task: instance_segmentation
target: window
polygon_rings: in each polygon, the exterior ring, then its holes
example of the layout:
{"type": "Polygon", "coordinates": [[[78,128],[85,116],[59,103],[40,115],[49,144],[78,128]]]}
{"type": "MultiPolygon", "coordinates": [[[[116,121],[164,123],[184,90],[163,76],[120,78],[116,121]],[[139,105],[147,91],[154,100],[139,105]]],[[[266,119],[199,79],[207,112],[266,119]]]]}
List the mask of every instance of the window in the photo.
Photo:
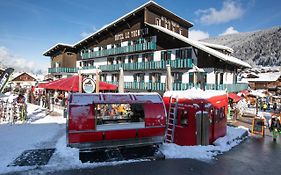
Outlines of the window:
{"type": "Polygon", "coordinates": [[[223,74],[225,73],[220,73],[220,83],[218,84],[223,84],[223,74]]]}
{"type": "Polygon", "coordinates": [[[146,62],[153,61],[153,55],[155,54],[151,53],[144,53],[146,54],[142,54],[142,62],[146,62]]]}
{"type": "Polygon", "coordinates": [[[112,57],[108,58],[107,59],[108,65],[112,65],[114,60],[114,58],[112,57]]]}
{"type": "Polygon", "coordinates": [[[186,110],[181,110],[179,111],[180,115],[179,114],[180,118],[180,125],[184,126],[182,127],[187,127],[188,125],[188,111],[186,110]]]}
{"type": "Polygon", "coordinates": [[[171,51],[162,51],[161,54],[161,60],[163,60],[168,61],[166,60],[171,60],[171,51]]]}
{"type": "Polygon", "coordinates": [[[174,82],[175,83],[181,83],[182,81],[182,77],[183,73],[179,72],[173,72],[172,74],[174,82]]]}
{"type": "Polygon", "coordinates": [[[129,63],[134,63],[138,62],[138,55],[129,55],[128,60],[129,63]]]}
{"type": "Polygon", "coordinates": [[[105,81],[107,81],[106,76],[107,78],[107,74],[101,74],[100,77],[101,77],[101,81],[107,82],[105,81]]]}
{"type": "Polygon", "coordinates": [[[117,57],[116,62],[116,64],[120,64],[125,63],[125,56],[121,56],[123,57],[117,57]]]}
{"type": "Polygon", "coordinates": [[[119,80],[119,74],[112,74],[111,81],[114,82],[118,82],[119,80]]]}
{"type": "Polygon", "coordinates": [[[154,83],[160,83],[161,81],[161,73],[150,73],[149,76],[149,82],[154,83]]]}
{"type": "Polygon", "coordinates": [[[194,84],[194,73],[193,72],[189,72],[189,82],[190,84],[194,84]]]}
{"type": "Polygon", "coordinates": [[[144,82],[144,78],[145,74],[143,73],[138,73],[133,75],[134,79],[134,82],[144,82]]]}
{"type": "Polygon", "coordinates": [[[176,59],[183,59],[192,58],[192,54],[191,49],[185,48],[187,49],[182,49],[176,50],[176,59]]]}
{"type": "Polygon", "coordinates": [[[161,26],[161,19],[157,18],[155,20],[155,24],[159,26],[161,26]]]}
{"type": "Polygon", "coordinates": [[[95,115],[97,127],[97,130],[108,129],[112,129],[112,127],[120,129],[121,128],[145,128],[144,121],[145,116],[143,104],[139,104],[135,103],[133,104],[95,104],[95,115]]]}

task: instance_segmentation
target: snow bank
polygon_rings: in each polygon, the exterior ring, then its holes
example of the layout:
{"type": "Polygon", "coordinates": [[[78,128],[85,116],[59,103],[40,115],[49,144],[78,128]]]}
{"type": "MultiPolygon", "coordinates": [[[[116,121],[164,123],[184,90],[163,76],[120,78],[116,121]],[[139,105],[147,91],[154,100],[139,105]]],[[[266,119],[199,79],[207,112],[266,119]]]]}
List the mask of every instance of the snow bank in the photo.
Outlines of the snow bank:
{"type": "Polygon", "coordinates": [[[222,91],[216,90],[206,90],[204,91],[198,88],[192,88],[187,90],[181,91],[168,91],[164,93],[163,97],[168,97],[172,96],[176,97],[177,96],[181,98],[194,99],[207,99],[216,96],[226,95],[226,91],[220,90],[222,91]]]}
{"type": "Polygon", "coordinates": [[[161,146],[160,149],[164,155],[168,158],[188,158],[202,160],[210,160],[214,158],[217,155],[230,150],[233,147],[237,145],[244,139],[248,132],[248,128],[240,127],[236,128],[227,126],[227,135],[218,139],[214,142],[214,145],[202,146],[178,146],[180,145],[166,143],[161,146]]]}
{"type": "Polygon", "coordinates": [[[82,163],[79,159],[79,150],[76,148],[71,148],[66,146],[66,137],[64,134],[58,141],[56,145],[56,150],[54,154],[47,165],[43,168],[45,169],[46,167],[46,171],[53,171],[70,169],[81,168],[92,168],[102,166],[112,166],[120,164],[136,162],[145,161],[143,160],[134,160],[118,161],[108,162],[88,163],[82,163]]]}
{"type": "MultiPolygon", "coordinates": [[[[46,148],[45,146],[50,145],[45,143],[51,141],[62,128],[57,124],[32,124],[10,125],[4,124],[0,126],[0,136],[1,140],[0,145],[0,172],[8,172],[14,169],[16,167],[7,167],[8,164],[12,163],[14,159],[21,155],[23,151],[32,149],[41,148],[46,148]]],[[[18,167],[19,169],[23,167],[18,167]]]]}

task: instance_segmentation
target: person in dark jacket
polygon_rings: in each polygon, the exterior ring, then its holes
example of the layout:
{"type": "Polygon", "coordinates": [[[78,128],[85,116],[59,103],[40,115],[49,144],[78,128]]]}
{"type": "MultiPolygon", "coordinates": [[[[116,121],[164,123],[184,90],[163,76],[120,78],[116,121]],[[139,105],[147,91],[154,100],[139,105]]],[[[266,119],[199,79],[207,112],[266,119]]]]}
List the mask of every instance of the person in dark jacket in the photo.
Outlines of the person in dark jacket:
{"type": "Polygon", "coordinates": [[[281,132],[281,130],[280,121],[278,117],[274,116],[272,116],[272,118],[270,122],[269,123],[269,128],[270,132],[272,132],[273,137],[273,141],[276,141],[277,137],[281,132]]]}

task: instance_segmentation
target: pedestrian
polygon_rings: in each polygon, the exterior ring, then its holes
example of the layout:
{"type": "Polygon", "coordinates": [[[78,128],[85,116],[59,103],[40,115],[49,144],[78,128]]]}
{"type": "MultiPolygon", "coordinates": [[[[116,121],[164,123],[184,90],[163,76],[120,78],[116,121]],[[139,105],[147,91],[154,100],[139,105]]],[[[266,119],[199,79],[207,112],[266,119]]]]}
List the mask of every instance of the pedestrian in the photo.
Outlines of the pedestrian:
{"type": "Polygon", "coordinates": [[[263,109],[265,112],[267,108],[267,104],[265,102],[263,105],[263,109]]]}
{"type": "Polygon", "coordinates": [[[273,110],[276,111],[277,107],[277,103],[275,101],[273,105],[273,110]]]}
{"type": "Polygon", "coordinates": [[[279,133],[280,134],[281,132],[280,121],[278,117],[274,115],[273,115],[270,121],[269,122],[269,129],[271,133],[272,131],[273,141],[276,141],[276,139],[279,133]]]}

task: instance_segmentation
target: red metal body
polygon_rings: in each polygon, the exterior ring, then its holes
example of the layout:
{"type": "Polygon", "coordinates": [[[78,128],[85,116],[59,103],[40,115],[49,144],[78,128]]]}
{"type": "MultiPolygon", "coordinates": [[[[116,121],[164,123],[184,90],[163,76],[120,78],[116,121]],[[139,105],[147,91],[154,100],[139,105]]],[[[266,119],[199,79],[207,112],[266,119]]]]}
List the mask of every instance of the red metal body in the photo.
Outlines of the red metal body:
{"type": "MultiPolygon", "coordinates": [[[[176,124],[174,134],[174,143],[181,145],[195,145],[199,144],[197,140],[198,125],[195,118],[202,114],[208,115],[207,128],[208,126],[208,136],[209,144],[213,143],[216,139],[220,137],[225,136],[226,132],[227,114],[228,102],[227,95],[225,94],[223,95],[219,95],[208,98],[187,98],[182,96],[178,96],[178,106],[176,120],[176,124]],[[181,122],[185,120],[185,122],[181,122]]],[[[168,114],[169,110],[169,104],[170,96],[165,96],[165,93],[163,98],[168,114]]]]}
{"type": "Polygon", "coordinates": [[[90,94],[74,93],[69,96],[67,131],[67,137],[68,145],[72,147],[76,147],[80,149],[92,149],[108,147],[131,146],[162,143],[164,138],[166,125],[166,113],[164,104],[160,95],[156,93],[97,93],[90,94]],[[103,115],[101,119],[99,116],[101,112],[97,111],[100,110],[97,106],[104,106],[108,107],[112,105],[125,104],[130,106],[133,112],[130,117],[124,116],[114,116],[110,114],[110,116],[103,115]],[[130,122],[135,115],[142,119],[136,122],[130,122]],[[141,106],[142,111],[133,110],[136,105],[141,106]]]}

